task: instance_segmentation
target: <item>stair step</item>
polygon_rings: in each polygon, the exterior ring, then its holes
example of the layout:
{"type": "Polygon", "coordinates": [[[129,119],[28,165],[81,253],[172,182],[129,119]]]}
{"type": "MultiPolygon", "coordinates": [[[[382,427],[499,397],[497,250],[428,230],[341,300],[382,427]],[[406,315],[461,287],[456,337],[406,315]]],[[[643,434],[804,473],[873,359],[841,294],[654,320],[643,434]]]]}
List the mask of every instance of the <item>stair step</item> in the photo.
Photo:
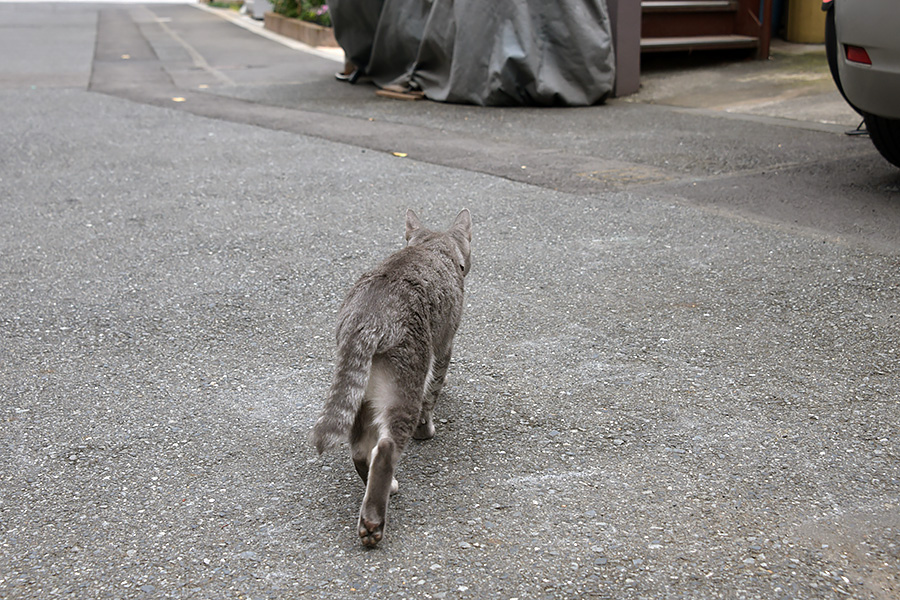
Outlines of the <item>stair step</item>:
{"type": "Polygon", "coordinates": [[[706,35],[704,36],[669,37],[656,37],[642,38],[640,44],[642,52],[655,52],[701,50],[755,48],[759,46],[759,41],[756,37],[736,35],[706,35]]]}
{"type": "Polygon", "coordinates": [[[672,12],[702,12],[723,11],[736,12],[739,4],[737,0],[643,0],[641,4],[643,13],[672,12]]]}
{"type": "Polygon", "coordinates": [[[641,37],[653,38],[675,36],[700,36],[723,35],[736,33],[735,26],[740,4],[737,0],[644,0],[642,4],[641,37]]]}

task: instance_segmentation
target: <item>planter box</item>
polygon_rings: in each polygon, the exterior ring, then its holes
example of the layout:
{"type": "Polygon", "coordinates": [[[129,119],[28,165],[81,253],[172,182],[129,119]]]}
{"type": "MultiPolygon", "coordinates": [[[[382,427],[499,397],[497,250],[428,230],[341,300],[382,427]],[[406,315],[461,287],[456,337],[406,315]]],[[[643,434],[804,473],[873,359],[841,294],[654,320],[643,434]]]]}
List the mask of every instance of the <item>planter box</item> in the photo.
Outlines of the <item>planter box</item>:
{"type": "Polygon", "coordinates": [[[314,47],[324,46],[329,47],[340,47],[335,39],[332,28],[326,27],[296,19],[288,18],[273,12],[266,12],[264,20],[264,25],[266,29],[314,47]]]}

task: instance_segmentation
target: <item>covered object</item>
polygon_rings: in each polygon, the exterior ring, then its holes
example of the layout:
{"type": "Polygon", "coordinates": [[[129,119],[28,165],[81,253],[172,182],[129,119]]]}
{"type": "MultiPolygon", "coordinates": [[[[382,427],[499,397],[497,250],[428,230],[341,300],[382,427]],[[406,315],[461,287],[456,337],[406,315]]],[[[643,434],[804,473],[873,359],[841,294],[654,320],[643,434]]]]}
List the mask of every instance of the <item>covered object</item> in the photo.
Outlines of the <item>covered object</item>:
{"type": "Polygon", "coordinates": [[[381,87],[421,90],[431,100],[482,105],[536,105],[559,106],[591,105],[602,101],[612,92],[615,75],[610,23],[605,0],[330,0],[329,5],[337,41],[357,68],[381,87]]]}

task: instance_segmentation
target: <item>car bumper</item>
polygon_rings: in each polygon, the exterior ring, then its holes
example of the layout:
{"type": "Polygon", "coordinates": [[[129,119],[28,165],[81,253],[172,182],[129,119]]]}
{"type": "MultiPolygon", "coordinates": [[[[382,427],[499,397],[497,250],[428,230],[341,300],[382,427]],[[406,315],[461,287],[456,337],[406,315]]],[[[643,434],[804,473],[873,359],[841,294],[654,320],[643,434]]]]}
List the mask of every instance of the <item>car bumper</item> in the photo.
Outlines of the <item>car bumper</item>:
{"type": "Polygon", "coordinates": [[[842,87],[850,102],[861,110],[885,118],[900,119],[900,36],[897,32],[900,27],[900,15],[896,2],[873,2],[869,0],[839,0],[834,3],[836,31],[838,46],[838,66],[842,87]],[[864,48],[871,60],[871,65],[848,61],[845,49],[847,45],[864,48]]]}

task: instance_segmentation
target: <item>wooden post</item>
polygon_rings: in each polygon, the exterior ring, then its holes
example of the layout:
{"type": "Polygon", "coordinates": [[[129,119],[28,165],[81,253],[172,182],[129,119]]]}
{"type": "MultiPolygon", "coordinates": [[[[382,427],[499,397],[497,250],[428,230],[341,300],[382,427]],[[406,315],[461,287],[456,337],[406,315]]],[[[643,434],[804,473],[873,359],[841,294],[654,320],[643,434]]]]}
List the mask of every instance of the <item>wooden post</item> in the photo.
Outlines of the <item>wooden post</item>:
{"type": "Polygon", "coordinates": [[[607,0],[612,32],[612,38],[615,55],[615,66],[616,72],[613,96],[618,97],[629,95],[637,92],[640,86],[640,58],[641,0],[607,0]]]}

